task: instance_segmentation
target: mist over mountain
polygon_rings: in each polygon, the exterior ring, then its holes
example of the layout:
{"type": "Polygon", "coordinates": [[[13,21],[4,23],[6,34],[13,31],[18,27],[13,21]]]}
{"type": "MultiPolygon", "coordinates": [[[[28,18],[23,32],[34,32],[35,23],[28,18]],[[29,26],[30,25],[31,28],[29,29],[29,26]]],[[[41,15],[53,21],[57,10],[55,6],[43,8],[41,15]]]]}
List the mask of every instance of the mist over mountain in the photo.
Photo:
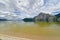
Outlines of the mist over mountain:
{"type": "Polygon", "coordinates": [[[14,17],[14,20],[19,19],[28,18],[32,18],[39,14],[41,12],[47,13],[48,14],[55,15],[59,13],[60,13],[60,0],[0,0],[0,18],[2,18],[13,19],[14,17]]]}

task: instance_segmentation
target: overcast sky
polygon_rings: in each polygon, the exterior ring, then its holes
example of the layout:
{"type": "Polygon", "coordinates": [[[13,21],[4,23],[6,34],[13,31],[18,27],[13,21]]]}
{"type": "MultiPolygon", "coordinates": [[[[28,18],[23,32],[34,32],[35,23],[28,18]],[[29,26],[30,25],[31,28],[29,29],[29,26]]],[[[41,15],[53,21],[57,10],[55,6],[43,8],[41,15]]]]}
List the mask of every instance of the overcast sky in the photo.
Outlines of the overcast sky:
{"type": "Polygon", "coordinates": [[[20,18],[24,18],[24,17],[33,17],[39,14],[40,12],[48,13],[54,15],[60,13],[60,0],[0,0],[0,12],[2,12],[3,13],[6,14],[6,13],[11,14],[11,13],[16,15],[21,15],[19,16],[20,18]],[[5,12],[5,13],[4,12],[5,12]]]}

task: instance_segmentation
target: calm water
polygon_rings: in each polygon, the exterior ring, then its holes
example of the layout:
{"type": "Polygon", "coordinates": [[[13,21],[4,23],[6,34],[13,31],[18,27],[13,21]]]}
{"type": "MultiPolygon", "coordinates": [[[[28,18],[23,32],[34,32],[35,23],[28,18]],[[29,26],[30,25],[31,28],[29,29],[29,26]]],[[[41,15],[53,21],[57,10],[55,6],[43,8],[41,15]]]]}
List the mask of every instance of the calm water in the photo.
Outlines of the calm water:
{"type": "Polygon", "coordinates": [[[23,37],[34,38],[36,37],[36,40],[37,40],[37,37],[42,36],[49,36],[60,37],[60,23],[58,22],[59,23],[54,23],[50,22],[52,23],[44,22],[25,22],[13,21],[8,21],[4,22],[0,22],[0,32],[1,34],[5,34],[19,37],[23,37]]]}

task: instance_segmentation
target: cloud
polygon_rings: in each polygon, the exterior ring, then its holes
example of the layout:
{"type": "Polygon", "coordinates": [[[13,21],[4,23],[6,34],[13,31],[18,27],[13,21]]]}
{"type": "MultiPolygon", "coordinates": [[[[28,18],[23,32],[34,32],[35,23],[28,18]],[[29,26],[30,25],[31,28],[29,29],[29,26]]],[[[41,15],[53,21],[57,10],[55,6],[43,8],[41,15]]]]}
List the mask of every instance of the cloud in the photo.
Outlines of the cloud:
{"type": "Polygon", "coordinates": [[[41,12],[49,13],[50,14],[54,15],[60,12],[60,0],[0,0],[0,11],[2,11],[2,13],[6,14],[4,12],[6,11],[11,14],[11,13],[14,14],[18,15],[18,17],[22,18],[29,17],[33,17],[37,15],[41,12]],[[58,10],[58,11],[57,12],[57,10],[58,10]],[[19,15],[20,15],[20,16],[19,17],[19,15]]]}

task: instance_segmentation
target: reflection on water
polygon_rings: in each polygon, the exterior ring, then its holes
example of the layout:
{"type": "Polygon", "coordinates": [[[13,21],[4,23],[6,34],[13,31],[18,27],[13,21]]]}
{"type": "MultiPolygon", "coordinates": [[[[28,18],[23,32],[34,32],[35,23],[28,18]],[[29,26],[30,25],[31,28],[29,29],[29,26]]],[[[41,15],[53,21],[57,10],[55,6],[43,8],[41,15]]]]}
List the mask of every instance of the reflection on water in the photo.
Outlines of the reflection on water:
{"type": "Polygon", "coordinates": [[[32,36],[32,35],[36,36],[35,35],[39,36],[43,35],[48,36],[60,36],[60,23],[54,23],[50,22],[52,23],[42,22],[35,22],[37,23],[33,22],[26,22],[28,23],[24,22],[14,21],[8,21],[4,22],[0,22],[0,33],[11,35],[18,36],[25,35],[29,36],[28,35],[32,36]]]}

